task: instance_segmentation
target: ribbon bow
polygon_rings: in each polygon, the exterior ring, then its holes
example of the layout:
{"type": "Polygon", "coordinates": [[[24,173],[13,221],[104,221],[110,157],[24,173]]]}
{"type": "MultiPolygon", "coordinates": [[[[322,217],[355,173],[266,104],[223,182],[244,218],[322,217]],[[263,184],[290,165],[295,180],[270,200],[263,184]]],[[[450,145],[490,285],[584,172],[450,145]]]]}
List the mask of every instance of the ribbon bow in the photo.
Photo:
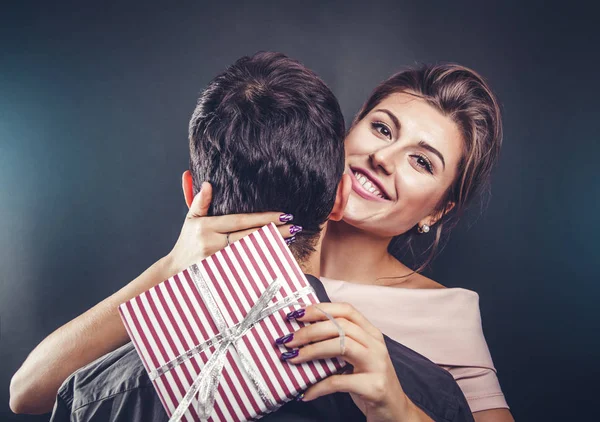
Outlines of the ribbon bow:
{"type": "Polygon", "coordinates": [[[191,268],[191,274],[210,313],[220,333],[212,339],[197,346],[150,373],[150,378],[154,379],[209,347],[218,344],[217,349],[211,356],[170,418],[168,422],[179,422],[182,417],[187,410],[194,396],[198,393],[198,411],[200,418],[204,421],[209,418],[213,410],[215,397],[228,350],[231,346],[237,351],[244,370],[254,385],[261,398],[269,408],[276,406],[261,378],[251,360],[237,348],[237,341],[241,338],[258,322],[281,309],[297,303],[299,298],[313,292],[312,287],[307,286],[297,291],[271,306],[267,306],[272,299],[279,291],[282,283],[277,279],[272,282],[252,307],[244,319],[233,327],[228,327],[220,310],[216,303],[208,286],[197,266],[193,264],[191,268]]]}

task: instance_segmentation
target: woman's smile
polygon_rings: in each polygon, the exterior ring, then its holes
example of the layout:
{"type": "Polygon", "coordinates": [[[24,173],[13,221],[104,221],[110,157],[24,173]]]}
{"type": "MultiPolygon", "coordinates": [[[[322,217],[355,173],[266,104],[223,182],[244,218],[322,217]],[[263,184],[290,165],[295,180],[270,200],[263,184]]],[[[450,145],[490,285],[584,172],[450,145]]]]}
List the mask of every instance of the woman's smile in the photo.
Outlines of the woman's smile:
{"type": "Polygon", "coordinates": [[[388,194],[378,180],[374,178],[365,170],[360,168],[351,167],[349,172],[352,178],[352,183],[353,191],[363,198],[369,200],[380,202],[387,202],[390,200],[388,194]]]}

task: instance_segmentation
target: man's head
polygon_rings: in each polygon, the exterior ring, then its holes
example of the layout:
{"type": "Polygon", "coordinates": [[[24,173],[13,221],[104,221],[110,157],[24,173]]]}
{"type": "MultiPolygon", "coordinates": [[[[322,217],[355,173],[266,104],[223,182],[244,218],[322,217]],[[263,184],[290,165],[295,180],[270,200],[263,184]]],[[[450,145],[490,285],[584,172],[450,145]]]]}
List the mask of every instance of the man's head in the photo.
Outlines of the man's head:
{"type": "Polygon", "coordinates": [[[327,220],[334,206],[339,183],[344,170],[344,142],[345,128],[342,113],[334,95],[318,76],[298,62],[279,53],[263,52],[250,57],[243,57],[211,81],[200,97],[189,126],[190,152],[190,168],[195,196],[204,180],[210,182],[213,188],[213,199],[208,215],[273,211],[281,211],[295,215],[294,223],[304,228],[290,248],[300,262],[308,257],[319,237],[320,228],[327,220]]]}

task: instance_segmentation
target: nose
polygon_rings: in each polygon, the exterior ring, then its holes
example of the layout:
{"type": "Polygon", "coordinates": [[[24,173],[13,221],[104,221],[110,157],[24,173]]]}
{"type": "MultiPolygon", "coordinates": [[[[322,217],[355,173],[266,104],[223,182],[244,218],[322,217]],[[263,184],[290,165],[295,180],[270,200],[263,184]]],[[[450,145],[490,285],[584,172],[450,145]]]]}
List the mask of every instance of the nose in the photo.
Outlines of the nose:
{"type": "Polygon", "coordinates": [[[395,170],[395,166],[391,151],[386,150],[386,148],[382,148],[370,154],[369,157],[370,162],[374,169],[378,170],[382,170],[385,174],[389,175],[393,174],[395,170]]]}

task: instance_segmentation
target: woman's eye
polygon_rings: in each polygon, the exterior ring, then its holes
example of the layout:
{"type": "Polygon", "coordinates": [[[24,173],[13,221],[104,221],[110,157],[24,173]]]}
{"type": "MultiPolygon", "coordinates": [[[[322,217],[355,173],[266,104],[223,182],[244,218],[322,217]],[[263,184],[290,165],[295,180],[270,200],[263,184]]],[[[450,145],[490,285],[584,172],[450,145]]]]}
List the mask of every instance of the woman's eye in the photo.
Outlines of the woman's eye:
{"type": "Polygon", "coordinates": [[[386,124],[379,122],[375,122],[371,124],[374,130],[375,130],[382,135],[391,140],[392,138],[392,133],[388,126],[386,124]]]}
{"type": "Polygon", "coordinates": [[[427,170],[429,173],[433,174],[433,166],[431,162],[426,156],[417,154],[418,155],[411,155],[411,158],[414,158],[418,166],[423,168],[427,170]]]}

